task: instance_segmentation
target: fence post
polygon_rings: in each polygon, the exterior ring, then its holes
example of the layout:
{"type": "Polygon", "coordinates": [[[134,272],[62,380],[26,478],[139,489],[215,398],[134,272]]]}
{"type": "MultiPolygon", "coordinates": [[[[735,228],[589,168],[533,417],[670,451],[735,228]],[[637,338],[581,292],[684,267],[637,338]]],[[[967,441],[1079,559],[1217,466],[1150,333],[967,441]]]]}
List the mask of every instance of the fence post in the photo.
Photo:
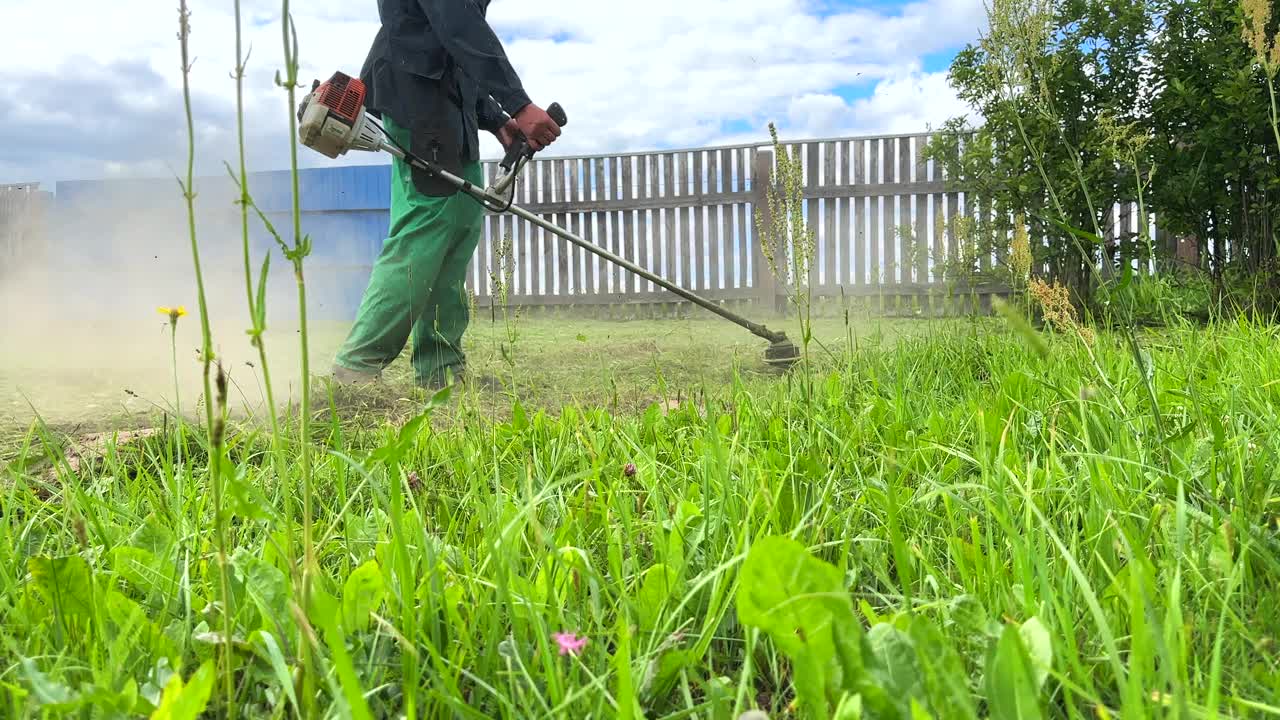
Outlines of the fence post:
{"type": "MultiPolygon", "coordinates": [[[[771,228],[773,220],[768,198],[768,190],[774,183],[773,171],[774,155],[772,149],[757,149],[753,155],[752,168],[752,204],[755,211],[752,224],[754,241],[752,245],[756,295],[756,301],[764,311],[775,312],[780,305],[777,280],[770,267],[764,252],[764,245],[772,236],[771,228]]],[[[773,250],[777,259],[777,247],[773,250]]]]}

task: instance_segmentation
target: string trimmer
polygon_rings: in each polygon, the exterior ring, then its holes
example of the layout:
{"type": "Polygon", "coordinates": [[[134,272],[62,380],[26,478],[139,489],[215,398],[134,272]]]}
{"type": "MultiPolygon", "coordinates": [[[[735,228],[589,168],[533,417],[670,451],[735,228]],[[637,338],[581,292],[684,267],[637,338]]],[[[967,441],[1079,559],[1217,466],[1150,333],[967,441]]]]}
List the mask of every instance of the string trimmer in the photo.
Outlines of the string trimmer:
{"type": "MultiPolygon", "coordinates": [[[[481,188],[449,172],[436,163],[411,153],[388,136],[378,122],[365,112],[366,87],[359,79],[337,71],[326,83],[315,82],[311,91],[302,101],[298,112],[300,140],[302,144],[330,158],[336,158],[352,150],[377,152],[385,151],[426,173],[445,181],[480,202],[487,210],[497,213],[509,212],[540,227],[697,305],[770,342],[765,354],[765,363],[784,371],[799,359],[799,350],[783,332],[771,330],[734,313],[582,238],[518,206],[513,204],[515,182],[523,167],[536,154],[522,138],[513,144],[500,163],[500,174],[488,188],[481,188]]],[[[567,118],[558,104],[553,104],[546,111],[561,126],[567,125],[567,118]]]]}

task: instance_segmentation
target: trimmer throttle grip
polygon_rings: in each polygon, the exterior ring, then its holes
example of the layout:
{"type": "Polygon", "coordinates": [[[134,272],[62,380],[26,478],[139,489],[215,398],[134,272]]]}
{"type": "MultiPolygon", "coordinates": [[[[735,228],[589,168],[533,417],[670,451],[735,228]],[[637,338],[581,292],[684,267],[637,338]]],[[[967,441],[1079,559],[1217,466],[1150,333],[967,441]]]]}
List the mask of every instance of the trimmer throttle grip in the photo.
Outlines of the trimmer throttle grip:
{"type": "MultiPolygon", "coordinates": [[[[505,170],[510,171],[522,157],[532,158],[534,152],[529,147],[527,141],[524,137],[519,137],[507,151],[500,165],[505,170]]],[[[551,104],[546,111],[551,118],[561,127],[567,125],[567,117],[562,107],[557,102],[551,104]]]]}
{"type": "Polygon", "coordinates": [[[563,109],[558,102],[553,102],[547,110],[548,115],[561,127],[567,125],[567,117],[563,109]]]}

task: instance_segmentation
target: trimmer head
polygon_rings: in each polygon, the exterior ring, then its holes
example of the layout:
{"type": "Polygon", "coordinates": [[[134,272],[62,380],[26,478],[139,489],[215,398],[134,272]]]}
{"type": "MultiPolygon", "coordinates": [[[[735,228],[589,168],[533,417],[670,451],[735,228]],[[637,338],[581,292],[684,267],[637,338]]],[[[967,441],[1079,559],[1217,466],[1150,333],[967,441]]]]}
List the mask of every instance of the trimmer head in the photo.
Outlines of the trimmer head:
{"type": "Polygon", "coordinates": [[[787,372],[800,358],[800,352],[798,347],[787,338],[783,333],[778,338],[772,341],[765,353],[765,363],[779,372],[787,372]]]}

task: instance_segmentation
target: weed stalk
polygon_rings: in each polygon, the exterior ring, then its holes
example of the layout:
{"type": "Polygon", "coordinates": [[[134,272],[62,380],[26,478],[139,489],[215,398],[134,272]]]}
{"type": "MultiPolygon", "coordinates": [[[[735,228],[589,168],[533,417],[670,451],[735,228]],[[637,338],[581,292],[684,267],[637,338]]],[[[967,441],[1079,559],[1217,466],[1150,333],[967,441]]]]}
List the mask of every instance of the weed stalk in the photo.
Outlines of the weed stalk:
{"type": "Polygon", "coordinates": [[[303,486],[303,531],[302,606],[309,609],[312,575],[315,571],[315,553],[313,533],[314,498],[310,448],[310,375],[307,300],[303,261],[312,248],[310,238],[302,233],[301,220],[297,142],[296,93],[298,82],[298,45],[296,31],[289,9],[289,0],[282,0],[282,35],[285,63],[284,78],[277,77],[277,83],[284,87],[287,92],[289,112],[290,174],[292,200],[293,244],[286,255],[293,265],[297,288],[301,361],[300,432],[299,457],[303,486]]]}
{"type": "MultiPolygon", "coordinates": [[[[175,407],[175,451],[176,457],[175,476],[180,475],[183,462],[183,445],[184,433],[181,400],[180,380],[177,363],[176,338],[177,321],[180,314],[179,308],[168,309],[170,320],[169,324],[171,343],[171,363],[173,372],[175,407]]],[[[179,499],[183,496],[181,482],[177,481],[177,488],[179,499]]]]}
{"type": "MultiPolygon", "coordinates": [[[[516,351],[517,333],[514,313],[509,304],[509,297],[514,278],[514,254],[512,242],[509,235],[504,235],[496,244],[495,249],[496,269],[491,268],[490,275],[495,297],[501,308],[504,326],[505,342],[499,342],[501,356],[509,372],[512,393],[516,392],[516,351]]],[[[496,314],[496,308],[491,311],[496,314]]]]}
{"type": "MultiPolygon", "coordinates": [[[[801,331],[801,348],[804,366],[811,369],[810,347],[813,340],[811,281],[810,268],[816,249],[816,233],[808,225],[803,214],[804,192],[804,173],[801,158],[788,153],[781,145],[775,124],[769,123],[769,129],[776,162],[778,181],[767,188],[767,200],[772,222],[765,225],[766,229],[762,252],[771,270],[786,290],[788,298],[796,308],[801,331]],[[788,268],[780,273],[776,252],[781,248],[789,261],[788,268]]],[[[812,383],[806,378],[804,385],[806,397],[812,399],[812,383]]]]}
{"type": "MultiPolygon", "coordinates": [[[[1059,137],[1071,160],[1071,168],[1088,206],[1095,241],[1104,237],[1079,150],[1065,136],[1049,89],[1044,84],[1043,74],[1035,71],[1036,60],[1048,42],[1053,18],[1050,6],[1034,0],[1021,0],[988,8],[988,18],[992,32],[982,40],[993,58],[1004,65],[999,72],[1002,89],[1010,105],[1016,105],[1020,97],[1031,98],[1037,112],[1052,120],[1060,130],[1059,137]]],[[[1144,384],[1154,424],[1161,437],[1166,437],[1162,415],[1152,377],[1134,331],[1134,313],[1128,301],[1121,301],[1122,332],[1140,380],[1144,384]]],[[[1070,216],[1063,205],[1044,160],[1042,151],[1030,138],[1021,114],[1013,114],[1020,138],[1045,186],[1053,207],[1064,227],[1070,227],[1070,216]]],[[[1099,272],[1091,252],[1085,249],[1076,229],[1068,235],[1095,281],[1099,272]]],[[[1114,146],[1134,153],[1135,171],[1141,176],[1133,144],[1142,140],[1127,135],[1119,128],[1111,140],[1114,146]]]]}
{"type": "MultiPolygon", "coordinates": [[[[219,644],[222,651],[224,688],[227,717],[235,719],[234,669],[232,659],[232,619],[234,615],[226,565],[227,538],[223,510],[221,463],[223,452],[223,421],[214,417],[215,405],[210,376],[214,354],[196,230],[194,176],[195,141],[190,88],[190,73],[192,65],[189,57],[190,11],[185,0],[179,0],[179,36],[182,64],[184,109],[188,142],[186,179],[179,181],[186,204],[190,240],[201,322],[202,340],[201,356],[207,430],[209,437],[209,477],[214,515],[219,593],[222,604],[223,642],[219,644]]],[[[225,404],[225,379],[219,367],[220,400],[225,404]]]]}
{"type": "MultiPolygon", "coordinates": [[[[243,83],[248,57],[243,51],[242,42],[241,0],[235,0],[234,7],[235,19],[237,123],[239,174],[231,173],[238,186],[247,305],[251,324],[249,334],[258,353],[258,362],[263,384],[263,391],[271,429],[273,466],[280,483],[284,507],[285,555],[292,572],[296,569],[296,553],[293,529],[295,519],[293,482],[284,459],[283,441],[269,367],[264,335],[266,330],[266,286],[270,261],[270,251],[263,257],[256,297],[254,291],[249,228],[249,210],[256,207],[249,191],[244,136],[244,122],[243,83]]],[[[279,236],[268,224],[269,229],[279,242],[279,236]]]]}
{"type": "Polygon", "coordinates": [[[1276,37],[1268,37],[1267,30],[1271,22],[1273,11],[1273,3],[1266,0],[1240,0],[1244,16],[1244,25],[1242,32],[1245,41],[1253,51],[1256,59],[1263,72],[1269,93],[1271,123],[1279,151],[1280,149],[1280,106],[1277,102],[1275,79],[1280,70],[1280,40],[1276,37]]]}
{"type": "MultiPolygon", "coordinates": [[[[1266,0],[1241,0],[1241,5],[1245,15],[1244,38],[1254,52],[1255,57],[1263,72],[1268,89],[1270,117],[1271,124],[1278,152],[1280,152],[1280,104],[1277,99],[1276,78],[1280,71],[1280,38],[1273,36],[1268,38],[1267,32],[1273,13],[1273,3],[1266,0]]],[[[1280,258],[1280,233],[1276,233],[1274,239],[1276,254],[1280,258]]]]}

